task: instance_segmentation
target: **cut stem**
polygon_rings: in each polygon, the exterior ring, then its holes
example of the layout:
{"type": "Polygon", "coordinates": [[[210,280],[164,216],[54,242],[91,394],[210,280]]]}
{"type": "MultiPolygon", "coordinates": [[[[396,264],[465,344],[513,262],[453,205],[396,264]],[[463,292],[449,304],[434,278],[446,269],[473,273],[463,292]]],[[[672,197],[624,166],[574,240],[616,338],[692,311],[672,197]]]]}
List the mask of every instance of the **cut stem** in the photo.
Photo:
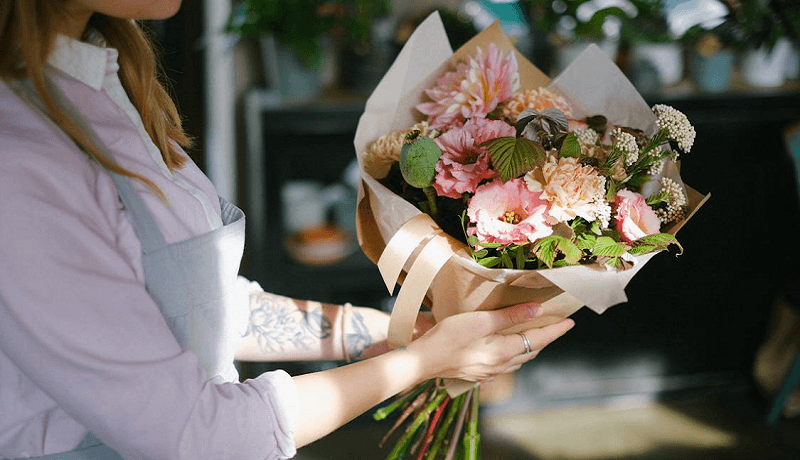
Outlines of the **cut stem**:
{"type": "Polygon", "coordinates": [[[449,430],[452,424],[460,410],[466,398],[466,394],[465,393],[456,397],[451,403],[441,427],[438,431],[432,446],[425,460],[434,460],[442,446],[449,430]]]}
{"type": "Polygon", "coordinates": [[[442,391],[434,400],[427,405],[423,411],[419,414],[406,431],[396,445],[392,452],[387,456],[386,460],[394,460],[399,458],[400,454],[406,450],[409,446],[409,444],[417,430],[437,407],[438,407],[447,395],[446,391],[442,391]]]}

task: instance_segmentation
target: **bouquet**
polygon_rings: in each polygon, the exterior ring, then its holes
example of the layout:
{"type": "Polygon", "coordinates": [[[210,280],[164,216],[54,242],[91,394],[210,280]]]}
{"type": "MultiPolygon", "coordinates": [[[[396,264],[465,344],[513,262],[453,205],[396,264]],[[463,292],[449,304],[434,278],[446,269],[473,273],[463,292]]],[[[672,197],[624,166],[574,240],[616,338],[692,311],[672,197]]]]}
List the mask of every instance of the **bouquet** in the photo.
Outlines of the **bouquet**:
{"type": "MultiPolygon", "coordinates": [[[[436,12],[419,26],[367,103],[355,138],[362,178],[357,217],[358,238],[363,250],[378,266],[390,292],[401,283],[389,327],[389,342],[397,346],[409,343],[420,304],[429,304],[437,320],[458,312],[506,306],[525,301],[539,301],[546,315],[508,332],[556,322],[585,305],[599,313],[625,299],[624,286],[655,253],[665,250],[683,251],[675,234],[707,198],[682,183],[678,170],[678,155],[690,152],[696,132],[683,114],[662,104],[650,108],[623,75],[596,47],[588,49],[553,82],[515,51],[496,22],[453,54],[436,12]]],[[[387,458],[476,458],[479,447],[477,428],[478,385],[436,381],[409,390],[374,415],[378,420],[398,411],[401,415],[383,442],[405,421],[410,423],[387,458]]]]}

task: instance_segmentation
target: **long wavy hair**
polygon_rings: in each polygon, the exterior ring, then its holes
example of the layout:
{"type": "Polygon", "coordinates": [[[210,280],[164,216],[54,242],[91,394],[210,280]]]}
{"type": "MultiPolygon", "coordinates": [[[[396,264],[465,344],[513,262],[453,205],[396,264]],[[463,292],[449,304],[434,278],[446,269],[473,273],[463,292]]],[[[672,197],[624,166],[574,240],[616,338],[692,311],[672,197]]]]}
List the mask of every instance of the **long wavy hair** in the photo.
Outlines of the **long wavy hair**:
{"type": "MultiPolygon", "coordinates": [[[[164,195],[152,181],[141,175],[123,168],[104,156],[81,128],[58,107],[48,90],[44,74],[45,66],[57,34],[56,25],[63,13],[64,0],[0,0],[0,78],[11,80],[29,79],[44,103],[52,119],[79,145],[93,158],[109,170],[142,181],[164,200],[164,195]]],[[[139,113],[146,130],[159,150],[168,168],[172,171],[179,170],[188,160],[174,144],[187,148],[192,142],[183,130],[180,117],[175,105],[159,79],[160,69],[149,38],[139,24],[132,20],[116,18],[96,14],[90,20],[89,27],[99,31],[109,46],[118,50],[119,76],[128,96],[139,113]]]]}

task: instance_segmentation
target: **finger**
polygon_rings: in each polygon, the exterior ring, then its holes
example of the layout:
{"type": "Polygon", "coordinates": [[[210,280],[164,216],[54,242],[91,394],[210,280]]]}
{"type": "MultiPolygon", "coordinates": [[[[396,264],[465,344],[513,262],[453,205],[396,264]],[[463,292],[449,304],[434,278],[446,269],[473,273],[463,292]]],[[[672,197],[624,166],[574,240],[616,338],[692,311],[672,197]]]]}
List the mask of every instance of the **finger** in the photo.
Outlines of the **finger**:
{"type": "Polygon", "coordinates": [[[538,353],[542,349],[547,345],[570,330],[574,325],[574,321],[568,318],[547,326],[527,330],[520,333],[508,334],[503,337],[502,344],[506,350],[514,351],[516,352],[510,361],[522,363],[534,358],[538,353]],[[530,349],[530,352],[526,353],[527,349],[523,336],[527,338],[530,349]]]}
{"type": "Polygon", "coordinates": [[[575,324],[574,320],[568,318],[550,325],[539,328],[534,328],[524,332],[531,342],[531,348],[535,350],[540,350],[573,328],[575,324]]]}
{"type": "Polygon", "coordinates": [[[516,324],[521,324],[541,315],[544,312],[542,307],[539,303],[530,302],[515,305],[491,311],[481,312],[486,315],[486,321],[483,322],[487,334],[497,332],[508,328],[516,324]]]}

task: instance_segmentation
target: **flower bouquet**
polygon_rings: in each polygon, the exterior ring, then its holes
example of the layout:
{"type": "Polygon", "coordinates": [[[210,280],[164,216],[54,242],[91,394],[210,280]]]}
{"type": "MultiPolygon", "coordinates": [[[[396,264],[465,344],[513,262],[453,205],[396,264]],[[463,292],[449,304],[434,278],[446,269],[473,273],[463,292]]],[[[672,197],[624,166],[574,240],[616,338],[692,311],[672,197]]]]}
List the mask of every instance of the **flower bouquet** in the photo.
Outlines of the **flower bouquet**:
{"type": "MultiPolygon", "coordinates": [[[[370,98],[357,128],[355,144],[362,177],[357,214],[358,241],[367,256],[377,264],[390,292],[401,283],[390,322],[389,341],[394,347],[409,343],[420,304],[428,304],[437,320],[456,313],[535,301],[543,305],[546,314],[507,333],[560,321],[585,305],[598,313],[627,299],[623,288],[655,253],[668,249],[683,250],[674,235],[707,198],[682,183],[678,170],[677,154],[690,151],[696,133],[684,115],[669,106],[657,105],[651,109],[613,63],[597,47],[590,47],[553,82],[517,52],[496,22],[453,53],[436,12],[419,26],[370,98]]],[[[386,439],[407,420],[407,428],[387,458],[476,457],[479,446],[477,430],[478,386],[469,383],[435,381],[411,389],[374,415],[378,420],[396,412],[401,414],[386,439]]]]}

